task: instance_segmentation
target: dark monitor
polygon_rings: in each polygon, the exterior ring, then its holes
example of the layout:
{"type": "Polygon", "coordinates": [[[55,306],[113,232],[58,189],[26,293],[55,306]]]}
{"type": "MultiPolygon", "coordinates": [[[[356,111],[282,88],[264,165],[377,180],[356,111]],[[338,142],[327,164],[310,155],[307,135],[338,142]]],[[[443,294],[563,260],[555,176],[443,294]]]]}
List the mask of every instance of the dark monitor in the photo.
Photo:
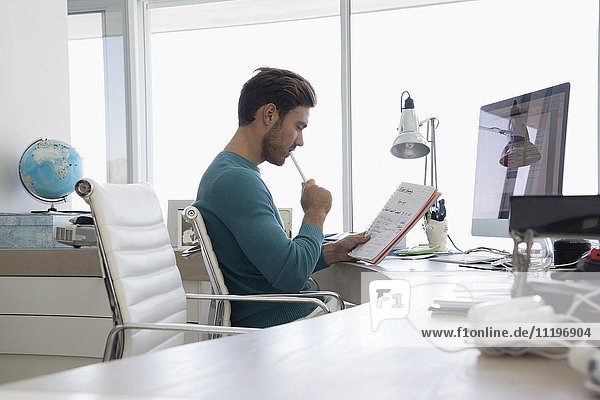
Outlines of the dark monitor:
{"type": "Polygon", "coordinates": [[[564,158],[565,152],[567,118],[570,87],[568,82],[559,85],[514,97],[481,107],[480,112],[477,148],[472,225],[472,236],[509,237],[510,196],[562,194],[564,158]]]}

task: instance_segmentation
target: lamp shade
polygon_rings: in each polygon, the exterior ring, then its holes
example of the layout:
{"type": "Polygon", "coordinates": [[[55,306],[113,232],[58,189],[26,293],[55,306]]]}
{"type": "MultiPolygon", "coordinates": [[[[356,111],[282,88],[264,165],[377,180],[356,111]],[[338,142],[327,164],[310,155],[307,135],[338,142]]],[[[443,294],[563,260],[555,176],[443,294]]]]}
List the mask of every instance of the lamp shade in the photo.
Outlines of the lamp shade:
{"type": "Polygon", "coordinates": [[[417,132],[403,132],[398,135],[393,144],[390,150],[393,155],[400,158],[410,159],[423,157],[429,153],[430,149],[425,139],[417,132]]]}
{"type": "Polygon", "coordinates": [[[425,156],[429,153],[430,149],[427,142],[419,132],[419,122],[414,107],[414,103],[410,97],[405,101],[405,106],[401,114],[399,130],[399,135],[394,141],[390,151],[396,157],[408,159],[419,158],[425,156]]]}

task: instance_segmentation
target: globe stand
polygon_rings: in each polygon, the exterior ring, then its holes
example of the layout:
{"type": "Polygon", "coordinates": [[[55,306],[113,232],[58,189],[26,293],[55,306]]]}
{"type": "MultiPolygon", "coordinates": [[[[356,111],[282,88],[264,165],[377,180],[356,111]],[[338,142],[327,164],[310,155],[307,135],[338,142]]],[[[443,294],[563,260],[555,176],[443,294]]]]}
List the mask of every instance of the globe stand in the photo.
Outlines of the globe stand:
{"type": "Polygon", "coordinates": [[[59,210],[54,206],[59,203],[66,203],[68,195],[63,197],[59,199],[47,199],[37,195],[28,190],[26,186],[24,185],[26,189],[27,193],[40,202],[50,204],[50,207],[46,210],[32,210],[31,213],[34,214],[53,214],[51,213],[60,214],[90,214],[92,211],[68,210],[59,210]]]}
{"type": "MultiPolygon", "coordinates": [[[[37,200],[41,202],[50,204],[50,207],[46,210],[32,210],[31,213],[34,214],[38,214],[61,213],[70,213],[74,211],[68,211],[58,210],[55,206],[55,204],[60,203],[66,203],[67,196],[60,199],[51,200],[43,198],[34,194],[27,190],[28,193],[37,200]]],[[[80,213],[79,210],[75,212],[80,213]]]]}
{"type": "MultiPolygon", "coordinates": [[[[50,206],[47,211],[41,210],[32,210],[31,213],[36,214],[48,213],[57,212],[57,213],[59,212],[54,206],[56,202],[50,202],[50,206]]],[[[66,202],[66,201],[67,200],[63,201],[66,202]]],[[[61,212],[63,212],[62,210],[61,212]]]]}
{"type": "Polygon", "coordinates": [[[43,214],[47,213],[58,212],[57,208],[51,207],[47,210],[31,210],[31,213],[34,214],[43,214]]]}

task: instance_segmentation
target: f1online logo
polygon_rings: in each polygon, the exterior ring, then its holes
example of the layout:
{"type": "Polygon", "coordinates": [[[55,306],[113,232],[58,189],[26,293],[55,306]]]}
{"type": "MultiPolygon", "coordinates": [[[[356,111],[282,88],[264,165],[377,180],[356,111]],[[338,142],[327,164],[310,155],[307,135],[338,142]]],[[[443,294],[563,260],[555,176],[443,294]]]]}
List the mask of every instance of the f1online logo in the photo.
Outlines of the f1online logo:
{"type": "Polygon", "coordinates": [[[378,330],[382,321],[388,319],[402,319],[408,316],[410,300],[410,286],[408,282],[404,280],[377,280],[369,283],[369,291],[371,318],[371,327],[374,332],[378,330]]]}

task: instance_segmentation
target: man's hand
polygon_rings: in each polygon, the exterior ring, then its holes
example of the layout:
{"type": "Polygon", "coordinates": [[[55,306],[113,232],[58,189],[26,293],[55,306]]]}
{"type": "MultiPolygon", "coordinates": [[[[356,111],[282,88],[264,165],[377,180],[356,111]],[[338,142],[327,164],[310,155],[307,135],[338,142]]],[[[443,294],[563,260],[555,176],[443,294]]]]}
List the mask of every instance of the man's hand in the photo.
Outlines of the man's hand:
{"type": "Polygon", "coordinates": [[[327,264],[332,264],[337,262],[350,261],[356,261],[356,259],[347,254],[359,244],[367,242],[370,238],[370,235],[366,232],[350,235],[332,243],[325,244],[323,247],[323,253],[324,259],[327,264]]]}
{"type": "Polygon", "coordinates": [[[332,205],[332,196],[329,191],[316,185],[314,180],[311,179],[304,183],[301,198],[301,205],[305,214],[303,222],[315,225],[322,229],[325,218],[330,210],[332,205]]]}

